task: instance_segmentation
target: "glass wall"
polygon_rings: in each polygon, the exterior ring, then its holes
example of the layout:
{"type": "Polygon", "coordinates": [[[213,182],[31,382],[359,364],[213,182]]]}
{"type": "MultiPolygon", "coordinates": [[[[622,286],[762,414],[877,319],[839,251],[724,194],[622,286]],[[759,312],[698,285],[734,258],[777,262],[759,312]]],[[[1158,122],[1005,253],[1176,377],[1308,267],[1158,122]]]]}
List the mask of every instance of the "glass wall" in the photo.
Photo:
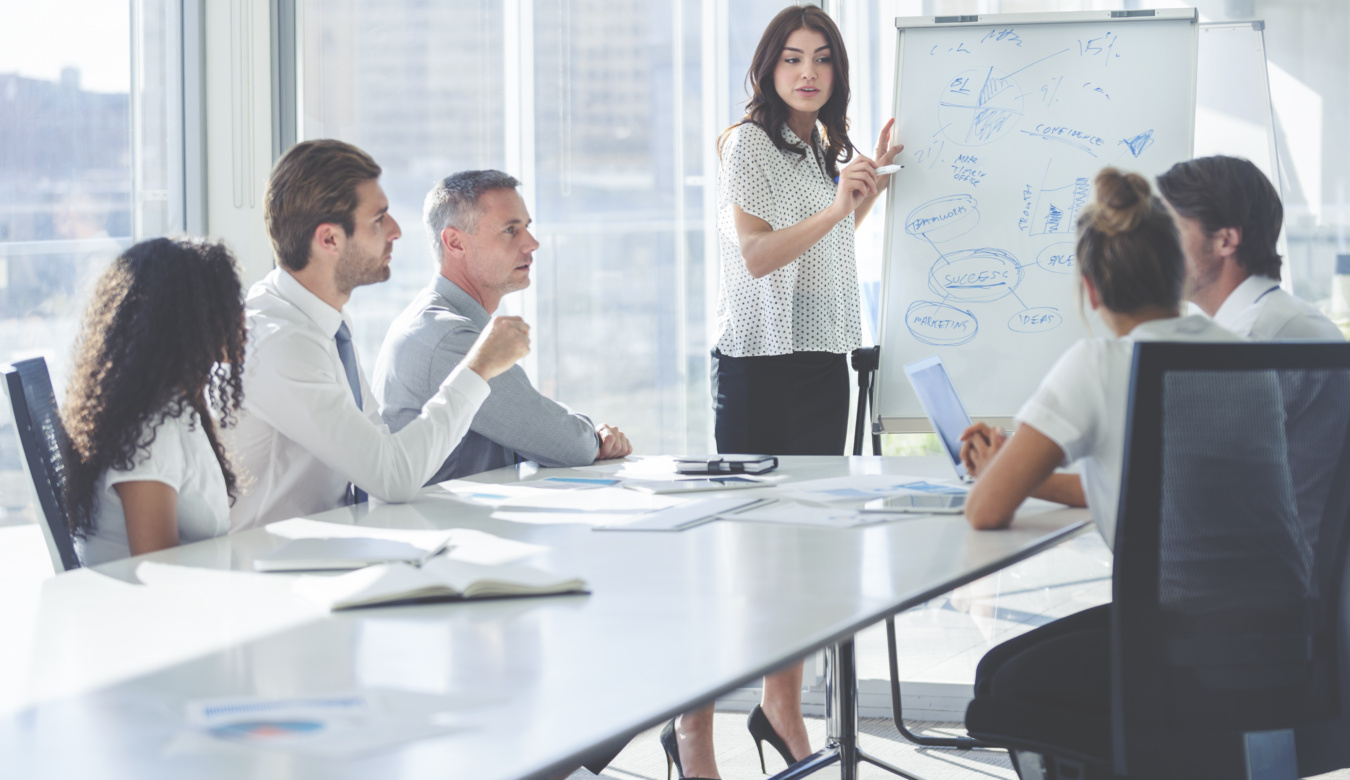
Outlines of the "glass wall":
{"type": "Polygon", "coordinates": [[[640,452],[683,452],[710,449],[709,324],[715,301],[716,256],[708,188],[715,184],[713,145],[718,132],[744,112],[744,76],[760,32],[782,2],[706,3],[689,0],[548,0],[502,3],[471,0],[431,4],[409,0],[373,4],[344,0],[308,0],[301,6],[303,138],[338,137],[367,149],[386,170],[382,181],[406,236],[395,244],[392,281],[356,291],[352,307],[364,360],[372,363],[390,321],[437,272],[429,240],[420,224],[422,198],[437,179],[464,168],[500,167],[520,179],[539,242],[531,288],[503,300],[502,312],[522,314],[532,323],[535,349],[526,364],[541,391],[593,417],[623,427],[640,452]],[[704,99],[709,93],[726,97],[720,106],[704,99]]]}
{"type": "MultiPolygon", "coordinates": [[[[9,9],[0,36],[0,208],[0,358],[6,362],[40,355],[45,357],[57,383],[61,383],[79,313],[81,293],[93,276],[129,243],[132,232],[132,172],[130,104],[130,9],[127,0],[107,2],[63,2],[20,4],[9,9]]],[[[7,403],[0,432],[0,502],[12,521],[23,518],[29,495],[7,403]]]]}
{"type": "Polygon", "coordinates": [[[8,360],[40,352],[59,362],[60,346],[70,342],[82,285],[126,243],[132,234],[132,155],[130,109],[130,8],[126,2],[26,4],[10,11],[26,17],[17,25],[6,23],[6,36],[29,38],[0,44],[0,97],[0,251],[0,342],[8,360]],[[52,31],[50,40],[36,41],[30,37],[38,31],[52,31]],[[109,30],[121,32],[101,40],[109,30]]]}
{"type": "MultiPolygon", "coordinates": [[[[0,363],[39,356],[46,359],[59,400],[86,290],[103,268],[136,238],[183,230],[182,58],[179,4],[168,0],[53,0],[41,3],[11,4],[0,27],[0,363]]],[[[24,479],[7,403],[0,406],[0,524],[27,519],[29,488],[24,479]]]]}
{"type": "Polygon", "coordinates": [[[698,173],[699,85],[698,4],[667,0],[655,2],[561,0],[533,4],[533,88],[534,212],[542,245],[536,256],[539,389],[601,421],[613,422],[626,430],[640,452],[683,451],[705,405],[685,404],[686,396],[699,394],[696,356],[706,350],[707,338],[698,315],[703,303],[687,293],[700,288],[704,272],[698,211],[691,213],[687,177],[698,173]]]}
{"type": "Polygon", "coordinates": [[[383,168],[382,184],[390,200],[390,211],[403,229],[404,237],[394,244],[391,281],[358,289],[349,308],[357,322],[355,337],[365,365],[372,366],[388,325],[436,271],[421,222],[422,200],[435,180],[462,169],[506,168],[504,64],[504,18],[502,4],[485,0],[455,0],[433,3],[404,0],[376,3],[353,0],[307,0],[300,6],[301,66],[301,135],[305,138],[340,138],[367,150],[383,168]]]}

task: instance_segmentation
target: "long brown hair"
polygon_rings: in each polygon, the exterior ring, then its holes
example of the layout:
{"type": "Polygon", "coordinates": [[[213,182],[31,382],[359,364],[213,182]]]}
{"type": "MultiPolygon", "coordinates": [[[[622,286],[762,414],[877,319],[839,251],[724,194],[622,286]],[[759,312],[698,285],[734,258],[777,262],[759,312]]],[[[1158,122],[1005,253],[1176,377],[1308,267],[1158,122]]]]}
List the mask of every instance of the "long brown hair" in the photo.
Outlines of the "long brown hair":
{"type": "Polygon", "coordinates": [[[1150,309],[1179,311],[1186,272],[1184,255],[1175,223],[1160,198],[1154,195],[1147,180],[1135,173],[1124,173],[1112,166],[1098,172],[1094,183],[1095,199],[1079,213],[1076,255],[1078,268],[1098,292],[1102,305],[1114,312],[1127,314],[1150,309]]]}
{"type": "Polygon", "coordinates": [[[95,484],[107,468],[131,469],[138,452],[147,452],[165,418],[187,414],[190,422],[203,428],[220,465],[228,494],[233,498],[237,482],[209,412],[214,411],[225,428],[231,425],[241,402],[245,333],[241,286],[234,257],[223,244],[192,238],[156,238],[129,247],[99,278],[83,319],[61,416],[72,443],[72,453],[67,465],[67,504],[72,532],[84,536],[94,528],[95,484]]]}
{"type": "MultiPolygon", "coordinates": [[[[850,98],[848,57],[839,31],[833,20],[819,7],[812,5],[786,7],[778,13],[766,28],[757,46],[747,78],[747,88],[751,94],[744,117],[723,132],[718,141],[719,152],[729,133],[736,127],[748,123],[760,126],[778,149],[794,153],[804,158],[808,151],[806,147],[791,144],[783,138],[781,130],[789,117],[789,108],[778,93],[772,77],[790,35],[800,29],[810,29],[821,34],[829,45],[832,59],[833,79],[830,97],[819,112],[818,121],[824,125],[825,165],[829,176],[837,177],[839,161],[846,163],[853,158],[855,148],[848,136],[847,110],[850,98]]],[[[812,142],[808,139],[801,139],[806,145],[812,142]]]]}

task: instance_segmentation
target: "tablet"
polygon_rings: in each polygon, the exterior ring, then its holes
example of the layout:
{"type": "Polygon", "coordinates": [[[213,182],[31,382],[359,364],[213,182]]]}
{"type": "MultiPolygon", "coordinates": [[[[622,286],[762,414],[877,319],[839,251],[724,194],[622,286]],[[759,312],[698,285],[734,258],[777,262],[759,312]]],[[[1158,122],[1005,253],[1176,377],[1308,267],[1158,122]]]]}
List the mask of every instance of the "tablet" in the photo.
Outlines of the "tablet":
{"type": "Polygon", "coordinates": [[[925,359],[905,365],[905,371],[922,406],[934,430],[938,435],[959,478],[965,481],[972,481],[960,457],[961,444],[960,435],[973,424],[952,382],[939,355],[925,359]]]}
{"type": "Polygon", "coordinates": [[[959,514],[963,512],[967,494],[963,487],[948,493],[914,493],[873,500],[865,503],[862,512],[887,512],[933,514],[959,514]]]}

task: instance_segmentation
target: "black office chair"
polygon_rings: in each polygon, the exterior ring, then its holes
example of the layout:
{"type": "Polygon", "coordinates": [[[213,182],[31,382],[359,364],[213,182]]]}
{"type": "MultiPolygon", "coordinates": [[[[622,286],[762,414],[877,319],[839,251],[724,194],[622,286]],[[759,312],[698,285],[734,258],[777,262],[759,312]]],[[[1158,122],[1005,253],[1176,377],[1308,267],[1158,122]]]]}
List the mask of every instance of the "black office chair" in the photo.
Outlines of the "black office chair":
{"type": "Polygon", "coordinates": [[[1318,729],[1340,715],[1350,479],[1350,344],[1196,344],[1148,343],[1136,345],[1107,640],[1110,667],[1109,710],[1100,723],[1071,712],[1055,712],[1052,725],[1025,717],[1040,710],[1030,696],[976,696],[966,714],[972,736],[1014,750],[1023,777],[1251,778],[1296,776],[1296,753],[1308,754],[1324,736],[1318,729]]]}
{"type": "Polygon", "coordinates": [[[40,516],[40,523],[55,569],[58,573],[81,567],[67,515],[65,501],[65,453],[69,451],[69,440],[60,420],[49,374],[44,359],[39,357],[0,367],[13,412],[14,423],[24,455],[24,469],[33,486],[33,503],[40,516]]]}

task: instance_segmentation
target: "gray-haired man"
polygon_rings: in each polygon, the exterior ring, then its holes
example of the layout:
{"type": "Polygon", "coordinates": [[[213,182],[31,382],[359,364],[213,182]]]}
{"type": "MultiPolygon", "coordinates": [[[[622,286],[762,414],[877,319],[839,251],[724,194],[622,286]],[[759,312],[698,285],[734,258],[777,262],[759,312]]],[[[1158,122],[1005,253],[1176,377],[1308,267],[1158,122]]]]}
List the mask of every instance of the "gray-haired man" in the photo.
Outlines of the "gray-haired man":
{"type": "MultiPolygon", "coordinates": [[[[439,274],[392,323],[381,349],[374,370],[374,391],[384,422],[395,432],[412,421],[489,322],[504,295],[529,286],[533,251],[540,246],[527,229],[531,220],[514,178],[500,171],[464,171],[438,182],[425,199],[424,220],[432,241],[433,256],[439,260],[439,274]]],[[[465,476],[515,463],[517,456],[548,466],[576,466],[632,453],[626,435],[609,425],[594,426],[588,418],[539,394],[519,365],[490,381],[492,393],[474,417],[469,431],[430,482],[465,476]]]]}

